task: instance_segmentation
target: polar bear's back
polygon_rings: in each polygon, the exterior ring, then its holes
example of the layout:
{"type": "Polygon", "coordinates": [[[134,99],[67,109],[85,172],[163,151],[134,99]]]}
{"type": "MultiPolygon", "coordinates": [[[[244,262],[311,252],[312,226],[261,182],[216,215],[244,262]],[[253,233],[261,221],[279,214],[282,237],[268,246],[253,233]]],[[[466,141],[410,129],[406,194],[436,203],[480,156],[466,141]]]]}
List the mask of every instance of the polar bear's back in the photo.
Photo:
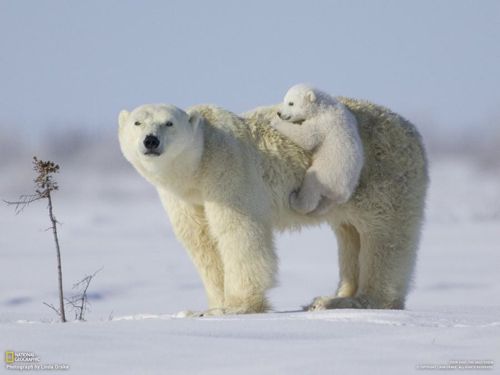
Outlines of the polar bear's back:
{"type": "MultiPolygon", "coordinates": [[[[336,98],[353,113],[357,120],[359,133],[363,144],[365,161],[358,186],[348,202],[334,210],[334,214],[342,220],[386,224],[390,221],[395,225],[410,225],[421,220],[423,213],[423,203],[428,183],[427,164],[422,140],[416,128],[407,120],[386,108],[368,102],[340,97],[336,98]]],[[[300,187],[305,173],[311,162],[311,154],[298,146],[275,130],[270,124],[275,117],[278,106],[261,107],[240,116],[214,106],[198,106],[191,109],[200,112],[211,125],[233,136],[253,149],[259,165],[260,172],[270,192],[276,215],[283,220],[282,227],[291,226],[298,217],[289,209],[288,198],[290,192],[300,187]]]]}
{"type": "Polygon", "coordinates": [[[269,192],[276,216],[280,216],[285,211],[295,215],[289,208],[288,197],[291,191],[299,188],[305,173],[311,162],[311,155],[308,151],[304,150],[273,128],[270,124],[272,119],[276,114],[275,107],[262,107],[262,111],[257,111],[239,116],[233,113],[218,107],[210,105],[199,105],[190,108],[188,112],[199,112],[210,126],[236,139],[249,150],[253,150],[252,158],[255,158],[259,172],[265,182],[269,192]]]}
{"type": "Polygon", "coordinates": [[[190,108],[188,112],[196,111],[202,115],[209,125],[230,136],[235,138],[256,150],[260,157],[260,161],[265,169],[264,174],[273,172],[266,169],[272,165],[272,169],[277,169],[281,170],[280,166],[296,175],[300,181],[311,162],[311,153],[303,149],[294,143],[271,126],[271,120],[276,114],[274,107],[262,107],[254,111],[240,116],[216,106],[210,105],[199,105],[190,108]]]}
{"type": "Polygon", "coordinates": [[[365,162],[357,189],[351,200],[351,204],[361,207],[367,212],[378,216],[380,220],[390,217],[396,222],[408,222],[408,216],[414,216],[415,220],[421,220],[423,203],[428,183],[427,161],[423,144],[421,137],[414,125],[404,118],[386,108],[368,102],[340,97],[339,101],[345,105],[355,116],[357,120],[359,133],[364,147],[365,162]]]}
{"type": "MultiPolygon", "coordinates": [[[[395,224],[410,225],[414,222],[420,222],[423,215],[424,200],[428,183],[426,156],[421,137],[414,125],[399,115],[386,108],[364,101],[340,97],[335,98],[348,108],[356,118],[359,132],[363,145],[365,159],[358,186],[348,202],[334,210],[334,214],[341,220],[379,223],[391,221],[395,224]]],[[[269,125],[275,116],[279,106],[270,106],[255,109],[242,115],[251,126],[253,138],[265,154],[271,155],[274,148],[278,150],[276,160],[281,159],[280,169],[274,165],[275,173],[286,173],[287,168],[301,174],[297,177],[301,181],[312,157],[309,153],[301,153],[283,141],[281,136],[276,134],[269,125]]]]}

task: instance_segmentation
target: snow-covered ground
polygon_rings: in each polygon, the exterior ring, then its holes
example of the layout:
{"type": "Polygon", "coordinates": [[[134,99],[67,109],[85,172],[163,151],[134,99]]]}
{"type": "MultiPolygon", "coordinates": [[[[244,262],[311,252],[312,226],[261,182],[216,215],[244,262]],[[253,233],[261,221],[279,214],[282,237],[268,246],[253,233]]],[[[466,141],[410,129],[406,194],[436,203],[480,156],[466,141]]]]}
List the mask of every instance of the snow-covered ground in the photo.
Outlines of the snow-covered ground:
{"type": "MultiPolygon", "coordinates": [[[[61,190],[55,194],[55,212],[61,224],[60,231],[66,294],[70,294],[73,283],[102,267],[89,288],[92,306],[86,322],[54,323],[54,313],[41,303],[57,303],[55,253],[44,203],[35,203],[17,217],[11,207],[0,206],[0,351],[35,352],[44,364],[68,364],[73,374],[358,374],[405,374],[417,371],[417,366],[466,365],[463,361],[493,361],[494,373],[500,370],[500,176],[465,160],[441,159],[431,164],[432,181],[415,283],[405,311],[347,310],[307,313],[296,311],[314,297],[333,292],[338,279],[335,238],[327,227],[279,236],[277,243],[280,259],[280,285],[269,293],[276,312],[267,314],[196,319],[177,318],[176,313],[184,309],[199,310],[206,307],[204,292],[193,266],[174,236],[154,190],[123,161],[113,158],[106,164],[89,159],[63,164],[59,179],[61,190]]],[[[1,165],[0,199],[15,199],[18,194],[31,192],[31,162],[27,157],[24,163],[1,165]]]]}

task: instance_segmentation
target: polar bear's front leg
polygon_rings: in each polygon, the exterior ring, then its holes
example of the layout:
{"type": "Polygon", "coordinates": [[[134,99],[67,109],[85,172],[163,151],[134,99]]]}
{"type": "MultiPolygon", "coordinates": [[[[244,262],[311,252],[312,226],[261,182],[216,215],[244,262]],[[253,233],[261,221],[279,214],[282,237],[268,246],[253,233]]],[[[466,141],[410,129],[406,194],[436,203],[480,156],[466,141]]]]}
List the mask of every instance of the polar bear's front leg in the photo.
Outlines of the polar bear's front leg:
{"type": "Polygon", "coordinates": [[[273,286],[277,269],[277,259],[274,251],[271,227],[267,224],[265,219],[253,213],[234,208],[222,202],[207,202],[205,208],[210,230],[217,242],[224,269],[224,308],[222,313],[236,314],[241,313],[256,313],[263,312],[269,309],[265,294],[267,290],[273,286]]]}
{"type": "Polygon", "coordinates": [[[169,215],[176,236],[181,242],[186,249],[190,257],[198,271],[204,285],[208,301],[209,309],[220,308],[224,305],[224,271],[219,252],[218,252],[216,243],[209,232],[208,226],[203,207],[199,206],[194,206],[172,196],[167,192],[160,192],[160,197],[163,204],[169,215]]]}

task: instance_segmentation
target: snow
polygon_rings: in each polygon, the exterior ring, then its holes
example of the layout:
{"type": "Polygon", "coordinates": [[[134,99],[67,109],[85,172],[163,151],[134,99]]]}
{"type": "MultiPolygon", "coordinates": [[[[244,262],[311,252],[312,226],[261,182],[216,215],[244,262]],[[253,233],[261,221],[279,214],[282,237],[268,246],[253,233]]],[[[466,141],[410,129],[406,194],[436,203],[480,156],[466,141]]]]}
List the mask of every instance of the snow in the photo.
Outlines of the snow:
{"type": "MultiPolygon", "coordinates": [[[[418,365],[445,365],[457,360],[490,360],[496,371],[500,365],[500,281],[498,276],[500,227],[500,175],[466,160],[440,159],[432,161],[431,184],[414,288],[405,311],[343,310],[310,313],[300,312],[300,307],[316,296],[332,293],[338,280],[335,239],[328,227],[322,227],[279,236],[277,242],[280,259],[280,285],[269,293],[275,311],[268,314],[200,318],[179,318],[177,312],[184,310],[203,310],[206,306],[204,292],[193,266],[173,234],[154,190],[122,160],[111,158],[104,166],[93,160],[76,160],[61,164],[60,189],[54,197],[55,212],[61,224],[60,231],[66,294],[71,295],[71,285],[102,267],[90,286],[91,311],[87,315],[87,322],[55,323],[54,313],[41,302],[57,303],[55,254],[44,203],[33,204],[17,217],[11,207],[0,206],[0,251],[2,262],[0,277],[0,350],[34,352],[43,362],[69,364],[71,374],[299,374],[334,373],[405,374],[415,372],[418,365]]],[[[31,190],[30,161],[28,157],[24,163],[0,165],[2,176],[10,176],[0,187],[0,198],[12,199],[31,190]]]]}

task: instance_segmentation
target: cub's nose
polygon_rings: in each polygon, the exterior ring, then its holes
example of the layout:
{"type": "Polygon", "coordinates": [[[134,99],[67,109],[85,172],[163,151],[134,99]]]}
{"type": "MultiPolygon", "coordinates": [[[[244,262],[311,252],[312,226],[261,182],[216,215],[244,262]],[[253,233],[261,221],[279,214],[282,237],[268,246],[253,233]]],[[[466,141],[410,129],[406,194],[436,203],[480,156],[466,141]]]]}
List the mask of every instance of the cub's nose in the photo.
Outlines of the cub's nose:
{"type": "Polygon", "coordinates": [[[282,115],[280,111],[279,112],[278,110],[277,115],[280,119],[281,117],[282,119],[282,115]]]}
{"type": "Polygon", "coordinates": [[[160,145],[160,141],[156,136],[149,134],[151,135],[147,135],[144,140],[143,143],[146,149],[151,150],[155,150],[160,145]]]}

